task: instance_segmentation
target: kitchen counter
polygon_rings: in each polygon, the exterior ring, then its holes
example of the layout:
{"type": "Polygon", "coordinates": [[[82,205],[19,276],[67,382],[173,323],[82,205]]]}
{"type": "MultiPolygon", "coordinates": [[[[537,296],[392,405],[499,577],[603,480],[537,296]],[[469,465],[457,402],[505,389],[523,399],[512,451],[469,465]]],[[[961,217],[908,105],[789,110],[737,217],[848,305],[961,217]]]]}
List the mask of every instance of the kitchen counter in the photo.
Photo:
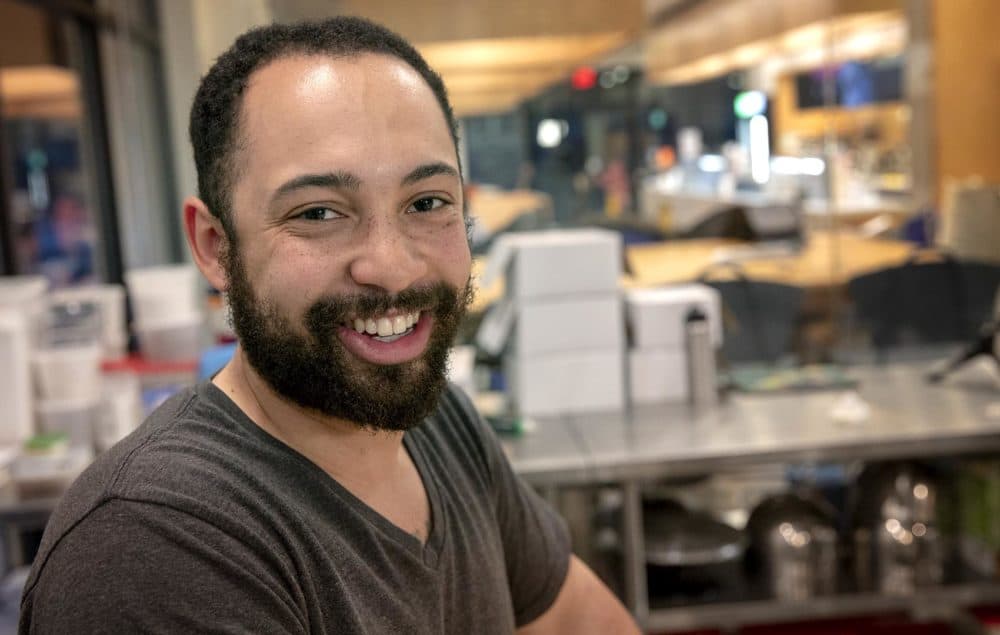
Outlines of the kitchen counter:
{"type": "MultiPolygon", "coordinates": [[[[755,465],[929,457],[1000,452],[1000,380],[996,368],[972,365],[939,384],[926,383],[927,364],[852,367],[847,374],[858,381],[856,392],[870,408],[870,415],[863,421],[848,424],[834,419],[831,412],[845,391],[824,391],[772,394],[734,394],[718,406],[697,410],[682,404],[638,408],[632,411],[539,419],[536,432],[504,443],[514,467],[527,481],[550,492],[557,486],[618,483],[623,493],[622,526],[626,604],[643,626],[660,629],[731,627],[756,621],[806,619],[921,608],[921,598],[886,598],[877,594],[826,597],[820,602],[785,604],[768,601],[746,602],[726,606],[717,611],[712,605],[650,610],[645,567],[645,540],[642,527],[642,484],[660,478],[716,473],[755,465]]],[[[1000,585],[986,583],[976,586],[928,591],[935,596],[959,606],[1000,598],[1000,585]]]]}
{"type": "Polygon", "coordinates": [[[1000,450],[1000,382],[976,369],[934,386],[923,380],[927,365],[907,364],[849,369],[848,375],[858,380],[857,392],[872,410],[867,421],[849,424],[835,421],[830,412],[844,391],[822,391],[773,394],[734,394],[718,406],[698,411],[682,403],[640,408],[630,411],[539,419],[535,430],[516,440],[503,441],[515,468],[528,481],[537,485],[572,484],[694,475],[755,464],[899,458],[1000,450]]]}

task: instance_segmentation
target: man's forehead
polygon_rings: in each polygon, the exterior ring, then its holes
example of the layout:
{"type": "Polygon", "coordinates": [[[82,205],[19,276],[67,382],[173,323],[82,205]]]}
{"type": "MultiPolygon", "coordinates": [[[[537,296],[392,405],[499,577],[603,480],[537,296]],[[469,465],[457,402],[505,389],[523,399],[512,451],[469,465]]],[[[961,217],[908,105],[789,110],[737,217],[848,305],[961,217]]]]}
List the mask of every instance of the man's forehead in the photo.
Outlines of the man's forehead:
{"type": "Polygon", "coordinates": [[[370,125],[372,131],[390,129],[396,141],[426,148],[447,148],[447,156],[439,156],[438,160],[455,161],[454,141],[445,115],[433,91],[421,75],[405,61],[390,55],[365,53],[349,56],[333,56],[322,54],[291,54],[272,61],[250,76],[238,119],[234,165],[239,173],[251,163],[268,162],[282,154],[294,162],[307,161],[307,155],[317,152],[325,154],[332,151],[330,144],[340,146],[358,140],[357,132],[370,125]],[[298,154],[293,158],[286,155],[294,148],[298,154]]]}
{"type": "Polygon", "coordinates": [[[357,105],[360,98],[372,92],[391,94],[396,98],[413,99],[426,102],[426,106],[440,109],[433,91],[420,74],[405,61],[394,56],[366,52],[357,54],[337,56],[317,53],[292,53],[280,57],[257,69],[249,78],[242,105],[243,115],[251,114],[261,106],[291,102],[306,105],[322,102],[329,104],[340,104],[346,107],[357,105]]]}

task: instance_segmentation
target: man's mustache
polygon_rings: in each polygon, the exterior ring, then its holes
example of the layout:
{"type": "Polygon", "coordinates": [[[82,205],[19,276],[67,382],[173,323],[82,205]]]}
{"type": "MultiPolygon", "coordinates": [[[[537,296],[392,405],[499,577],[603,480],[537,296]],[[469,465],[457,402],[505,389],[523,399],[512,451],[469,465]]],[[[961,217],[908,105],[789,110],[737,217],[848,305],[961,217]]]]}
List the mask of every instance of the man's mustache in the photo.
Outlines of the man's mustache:
{"type": "Polygon", "coordinates": [[[310,330],[314,332],[331,331],[349,319],[360,318],[380,317],[391,309],[404,313],[427,311],[456,310],[458,301],[459,291],[442,281],[432,285],[407,289],[395,294],[371,292],[325,297],[316,301],[306,312],[305,321],[310,330]]]}

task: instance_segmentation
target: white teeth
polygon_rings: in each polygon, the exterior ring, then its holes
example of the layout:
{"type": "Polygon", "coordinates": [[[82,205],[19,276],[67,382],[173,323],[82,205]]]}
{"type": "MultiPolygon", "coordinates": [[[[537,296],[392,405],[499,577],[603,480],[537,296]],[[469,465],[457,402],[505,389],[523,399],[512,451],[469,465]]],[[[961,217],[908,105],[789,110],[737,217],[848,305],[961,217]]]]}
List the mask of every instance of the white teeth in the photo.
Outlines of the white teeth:
{"type": "Polygon", "coordinates": [[[411,312],[413,313],[399,314],[391,317],[371,318],[366,319],[354,317],[353,321],[348,320],[348,327],[353,327],[356,332],[385,338],[403,334],[412,328],[420,319],[420,312],[411,312]]]}
{"type": "Polygon", "coordinates": [[[401,334],[407,330],[407,318],[403,315],[396,315],[392,320],[392,330],[393,334],[401,334]]]}
{"type": "Polygon", "coordinates": [[[388,336],[393,334],[393,328],[392,321],[388,318],[383,317],[378,319],[377,324],[377,331],[378,335],[383,337],[388,336]]]}

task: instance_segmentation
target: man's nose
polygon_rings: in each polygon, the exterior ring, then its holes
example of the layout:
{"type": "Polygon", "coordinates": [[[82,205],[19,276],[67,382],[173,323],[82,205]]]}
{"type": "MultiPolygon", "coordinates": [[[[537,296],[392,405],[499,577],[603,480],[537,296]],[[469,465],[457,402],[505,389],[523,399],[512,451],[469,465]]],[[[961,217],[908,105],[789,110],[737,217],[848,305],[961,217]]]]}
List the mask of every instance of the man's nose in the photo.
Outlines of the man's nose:
{"type": "Polygon", "coordinates": [[[357,285],[377,287],[392,295],[411,287],[427,274],[427,264],[418,251],[419,246],[413,237],[408,236],[401,226],[399,219],[393,218],[373,218],[367,220],[360,229],[356,251],[349,268],[350,276],[357,285]]]}

